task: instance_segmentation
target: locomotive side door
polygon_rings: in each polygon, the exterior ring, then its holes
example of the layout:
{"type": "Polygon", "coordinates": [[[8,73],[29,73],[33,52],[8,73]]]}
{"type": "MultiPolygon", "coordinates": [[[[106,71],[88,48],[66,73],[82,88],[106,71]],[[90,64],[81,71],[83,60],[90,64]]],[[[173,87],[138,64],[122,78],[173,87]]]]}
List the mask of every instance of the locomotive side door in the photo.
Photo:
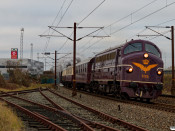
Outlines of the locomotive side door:
{"type": "Polygon", "coordinates": [[[114,75],[114,85],[115,91],[119,91],[120,83],[119,79],[120,81],[120,67],[117,66],[120,64],[121,56],[121,50],[119,49],[117,49],[116,54],[115,62],[114,75]]]}

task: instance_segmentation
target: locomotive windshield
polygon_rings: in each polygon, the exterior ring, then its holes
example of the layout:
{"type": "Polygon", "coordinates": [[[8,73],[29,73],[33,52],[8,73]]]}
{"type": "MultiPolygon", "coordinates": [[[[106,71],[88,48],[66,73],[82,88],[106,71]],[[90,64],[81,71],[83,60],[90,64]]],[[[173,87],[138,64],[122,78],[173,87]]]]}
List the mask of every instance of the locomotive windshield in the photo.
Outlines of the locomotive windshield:
{"type": "Polygon", "coordinates": [[[145,49],[146,51],[151,53],[159,57],[160,57],[160,54],[157,48],[154,46],[150,44],[145,44],[145,49]]]}
{"type": "Polygon", "coordinates": [[[126,54],[138,51],[142,51],[142,43],[131,43],[133,44],[128,44],[128,45],[124,50],[124,54],[126,54]]]}

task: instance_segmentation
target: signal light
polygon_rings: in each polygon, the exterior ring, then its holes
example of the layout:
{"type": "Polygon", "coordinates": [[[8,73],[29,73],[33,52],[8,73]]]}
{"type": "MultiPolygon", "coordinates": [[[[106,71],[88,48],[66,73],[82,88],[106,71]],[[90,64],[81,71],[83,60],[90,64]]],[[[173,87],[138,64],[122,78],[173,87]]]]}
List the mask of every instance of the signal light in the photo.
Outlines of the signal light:
{"type": "Polygon", "coordinates": [[[148,58],[149,54],[148,56],[148,53],[145,53],[144,56],[144,58],[148,58]]]}

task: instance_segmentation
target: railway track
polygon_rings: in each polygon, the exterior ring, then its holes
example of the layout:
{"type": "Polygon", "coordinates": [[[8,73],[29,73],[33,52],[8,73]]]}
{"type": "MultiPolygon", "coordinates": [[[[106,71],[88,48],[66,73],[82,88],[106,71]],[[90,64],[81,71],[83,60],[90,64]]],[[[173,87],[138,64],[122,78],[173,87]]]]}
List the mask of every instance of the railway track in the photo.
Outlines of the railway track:
{"type": "MultiPolygon", "coordinates": [[[[54,95],[53,94],[57,96],[55,99],[58,101],[59,101],[60,106],[63,102],[64,103],[61,107],[65,108],[64,109],[72,114],[77,117],[83,120],[86,120],[95,122],[95,126],[98,122],[99,123],[105,126],[115,128],[113,129],[126,130],[145,130],[136,126],[123,121],[115,118],[104,113],[98,111],[86,106],[74,101],[63,96],[58,94],[51,90],[49,90],[50,92],[50,97],[54,95]],[[65,102],[66,104],[68,106],[65,106],[65,102]],[[57,100],[58,99],[60,100],[57,100]]],[[[47,99],[49,99],[48,96],[47,99]]]]}
{"type": "MultiPolygon", "coordinates": [[[[10,91],[5,93],[7,93],[13,95],[24,94],[34,92],[38,92],[39,88],[35,88],[35,89],[26,90],[18,91],[10,91]]],[[[5,94],[4,93],[4,92],[0,92],[0,97],[4,97],[9,95],[5,94]]],[[[41,90],[48,90],[46,88],[42,88],[41,90]]]]}
{"type": "MultiPolygon", "coordinates": [[[[57,130],[63,130],[61,129],[68,130],[72,130],[70,131],[77,130],[105,130],[112,131],[129,130],[133,130],[144,131],[146,130],[136,126],[123,121],[112,117],[108,115],[90,108],[78,103],[66,98],[63,97],[65,96],[59,96],[54,92],[50,90],[49,91],[44,91],[44,92],[40,90],[41,95],[50,102],[53,106],[52,106],[47,103],[47,106],[42,104],[37,103],[23,98],[6,93],[4,93],[10,97],[4,97],[7,99],[14,102],[14,98],[19,100],[16,101],[23,101],[20,103],[16,103],[22,106],[22,107],[33,112],[42,118],[49,121],[58,126],[57,128],[61,128],[57,130]],[[51,99],[55,99],[54,98],[58,99],[59,97],[59,105],[51,99]],[[60,104],[62,103],[66,103],[68,105],[67,106],[60,104]],[[62,121],[58,122],[57,121],[58,119],[62,121]],[[29,104],[24,104],[24,102],[28,103],[29,104]]],[[[3,98],[0,99],[3,100],[7,102],[8,101],[3,98]]],[[[56,130],[52,127],[48,129],[52,129],[56,130]]],[[[47,124],[46,128],[51,126],[49,126],[47,124]]],[[[38,126],[42,128],[44,127],[40,126],[38,126]]],[[[10,106],[14,106],[13,104],[10,106]]]]}
{"type": "MultiPolygon", "coordinates": [[[[77,92],[83,93],[88,95],[92,95],[98,97],[111,100],[116,101],[123,103],[134,105],[135,105],[148,108],[155,109],[163,111],[172,112],[170,113],[175,113],[175,107],[174,105],[166,104],[155,102],[148,102],[150,103],[146,102],[142,102],[134,100],[124,100],[117,98],[113,98],[115,97],[101,95],[93,93],[91,93],[84,91],[77,90],[77,92]]],[[[67,88],[65,87],[66,89],[71,90],[72,90],[71,88],[67,88]]]]}
{"type": "Polygon", "coordinates": [[[54,108],[50,107],[37,103],[33,102],[29,100],[18,97],[17,96],[9,95],[9,97],[4,99],[2,98],[0,99],[6,102],[10,105],[14,107],[18,110],[18,115],[20,111],[20,117],[22,114],[22,120],[23,118],[29,122],[29,126],[37,128],[39,130],[55,130],[59,131],[74,130],[79,130],[81,129],[79,125],[77,123],[73,122],[75,118],[64,112],[58,110],[54,108]],[[41,124],[36,123],[36,121],[40,123],[41,124]],[[27,115],[28,117],[25,116],[27,115]],[[32,117],[32,122],[31,120],[32,117]],[[7,99],[9,100],[6,100],[7,99]],[[40,120],[41,119],[43,120],[40,120]]]}
{"type": "Polygon", "coordinates": [[[171,95],[167,95],[163,94],[159,97],[171,98],[175,98],[175,96],[171,95]]]}

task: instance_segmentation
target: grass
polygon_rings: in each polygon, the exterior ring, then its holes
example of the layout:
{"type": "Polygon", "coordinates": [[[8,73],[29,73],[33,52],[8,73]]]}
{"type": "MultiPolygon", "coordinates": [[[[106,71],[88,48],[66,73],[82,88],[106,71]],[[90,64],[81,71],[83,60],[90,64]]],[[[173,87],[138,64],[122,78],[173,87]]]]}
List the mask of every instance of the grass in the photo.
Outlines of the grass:
{"type": "Polygon", "coordinates": [[[163,84],[164,82],[163,87],[163,89],[162,94],[166,94],[171,95],[171,88],[172,84],[171,83],[172,75],[170,74],[164,74],[164,79],[163,84]]]}
{"type": "Polygon", "coordinates": [[[1,102],[0,103],[0,131],[22,131],[23,125],[22,121],[16,116],[15,112],[13,112],[13,110],[7,107],[5,103],[1,102]]]}
{"type": "Polygon", "coordinates": [[[35,89],[41,87],[46,87],[50,88],[54,86],[51,84],[31,84],[31,86],[30,87],[18,86],[16,84],[16,88],[12,89],[11,87],[11,89],[7,88],[0,88],[0,91],[8,92],[9,91],[17,91],[26,90],[35,89]]]}
{"type": "MultiPolygon", "coordinates": [[[[1,102],[0,103],[0,131],[22,131],[23,125],[22,121],[19,119],[13,110],[7,107],[5,103],[1,102]]],[[[4,88],[0,88],[0,91],[8,92],[9,91],[15,91],[28,90],[37,88],[42,87],[46,87],[50,88],[54,86],[51,84],[31,84],[31,86],[29,87],[20,86],[12,84],[12,85],[17,87],[13,88],[9,88],[11,89],[4,88]]]]}

